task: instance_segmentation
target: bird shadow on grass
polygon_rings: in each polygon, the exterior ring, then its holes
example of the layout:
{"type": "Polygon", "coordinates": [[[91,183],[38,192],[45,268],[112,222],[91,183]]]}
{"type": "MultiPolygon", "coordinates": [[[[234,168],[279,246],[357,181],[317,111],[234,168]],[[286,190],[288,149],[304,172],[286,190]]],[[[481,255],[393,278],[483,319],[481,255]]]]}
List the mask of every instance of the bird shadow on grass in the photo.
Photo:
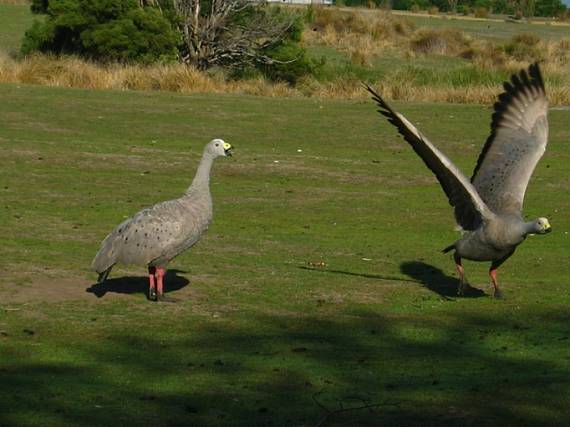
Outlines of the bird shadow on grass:
{"type": "MultiPolygon", "coordinates": [[[[380,280],[403,282],[414,284],[420,284],[448,301],[457,296],[459,280],[445,274],[439,269],[431,265],[417,261],[408,261],[400,264],[400,271],[410,278],[407,279],[396,276],[352,272],[341,270],[335,270],[315,268],[303,266],[297,268],[312,271],[316,271],[333,274],[340,274],[380,280]]],[[[469,298],[474,298],[486,296],[484,292],[476,288],[469,287],[463,296],[469,298]]]]}
{"type": "MultiPolygon", "coordinates": [[[[86,292],[92,293],[100,299],[108,292],[123,294],[135,294],[139,293],[145,295],[148,293],[149,285],[148,276],[125,276],[106,280],[104,283],[96,283],[87,288],[86,292]]],[[[178,274],[186,272],[175,269],[168,270],[164,279],[164,293],[180,290],[189,284],[189,280],[178,274]]]]}
{"type": "MultiPolygon", "coordinates": [[[[412,278],[423,285],[424,287],[446,299],[451,299],[451,297],[457,297],[457,293],[459,284],[459,280],[454,277],[446,275],[442,270],[429,264],[419,261],[407,261],[400,264],[400,271],[404,274],[412,278]]],[[[480,289],[468,287],[463,297],[469,298],[476,298],[486,296],[486,294],[480,289]]]]}
{"type": "Polygon", "coordinates": [[[400,277],[366,273],[361,273],[342,270],[335,270],[319,268],[312,267],[306,266],[300,266],[299,269],[318,272],[334,274],[338,274],[374,279],[391,281],[415,282],[414,280],[403,279],[400,277]]]}

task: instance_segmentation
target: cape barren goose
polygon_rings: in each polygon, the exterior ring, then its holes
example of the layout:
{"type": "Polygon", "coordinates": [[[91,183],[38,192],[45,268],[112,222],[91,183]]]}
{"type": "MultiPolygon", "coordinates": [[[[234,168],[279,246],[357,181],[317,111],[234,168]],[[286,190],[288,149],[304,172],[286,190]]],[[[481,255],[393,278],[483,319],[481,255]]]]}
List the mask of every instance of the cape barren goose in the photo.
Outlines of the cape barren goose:
{"type": "Polygon", "coordinates": [[[231,156],[232,146],[220,139],[214,139],[206,145],[194,179],[185,194],[180,198],[159,203],[150,208],[142,210],[120,224],[104,239],[92,263],[92,269],[99,273],[98,282],[105,282],[115,263],[148,265],[149,279],[149,300],[160,300],[164,298],[163,283],[167,264],[175,257],[193,246],[206,230],[212,219],[213,214],[211,194],[209,188],[209,176],[214,159],[220,156],[231,156]]]}
{"type": "Polygon", "coordinates": [[[523,70],[511,77],[511,81],[504,83],[504,91],[495,104],[491,127],[491,133],[484,146],[470,180],[440,151],[402,115],[395,111],[373,90],[368,87],[382,114],[394,125],[437,178],[455,211],[455,217],[458,224],[464,231],[463,237],[442,251],[445,253],[454,250],[455,263],[460,279],[458,294],[462,295],[468,287],[461,258],[477,261],[491,261],[489,274],[494,287],[494,297],[502,297],[497,280],[497,268],[514,253],[516,248],[530,234],[545,234],[552,230],[547,218],[539,218],[531,222],[525,222],[521,212],[526,188],[534,169],[545,150],[548,136],[547,103],[543,81],[538,64],[532,64],[527,71],[523,70]]]}

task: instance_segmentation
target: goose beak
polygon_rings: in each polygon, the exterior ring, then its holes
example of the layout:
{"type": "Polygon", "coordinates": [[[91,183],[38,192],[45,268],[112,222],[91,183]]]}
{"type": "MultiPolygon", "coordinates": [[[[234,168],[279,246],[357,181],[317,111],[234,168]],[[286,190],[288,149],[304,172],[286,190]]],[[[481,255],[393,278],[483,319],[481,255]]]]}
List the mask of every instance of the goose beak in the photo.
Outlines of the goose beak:
{"type": "Polygon", "coordinates": [[[551,225],[548,220],[545,219],[544,230],[543,232],[545,233],[549,233],[553,230],[552,229],[551,225]]]}
{"type": "Polygon", "coordinates": [[[232,152],[233,148],[231,145],[231,144],[224,142],[224,147],[223,145],[225,155],[229,157],[233,156],[232,155],[232,152]]]}

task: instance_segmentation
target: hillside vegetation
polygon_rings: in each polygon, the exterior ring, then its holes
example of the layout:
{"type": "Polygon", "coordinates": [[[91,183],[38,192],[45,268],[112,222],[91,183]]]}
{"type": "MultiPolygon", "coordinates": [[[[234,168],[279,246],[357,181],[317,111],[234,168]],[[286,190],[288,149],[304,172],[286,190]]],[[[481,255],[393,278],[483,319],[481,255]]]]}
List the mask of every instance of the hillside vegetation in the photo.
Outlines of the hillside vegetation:
{"type": "MultiPolygon", "coordinates": [[[[570,104],[570,76],[566,71],[570,65],[570,27],[530,23],[514,24],[493,20],[470,21],[412,16],[401,16],[380,10],[325,8],[306,8],[306,23],[301,42],[316,65],[311,74],[291,82],[270,81],[260,73],[254,72],[237,75],[218,69],[199,71],[188,65],[173,63],[143,65],[91,62],[72,56],[55,56],[32,54],[25,57],[15,56],[14,35],[3,46],[4,54],[0,54],[0,81],[6,82],[103,89],[166,90],[182,92],[208,92],[241,93],[269,96],[310,97],[350,99],[367,97],[361,83],[366,82],[378,87],[385,95],[393,99],[469,103],[489,103],[493,101],[499,86],[511,73],[535,61],[540,61],[548,87],[550,102],[554,105],[570,104]]],[[[11,10],[14,19],[29,22],[29,15],[22,13],[24,6],[0,5],[3,10],[11,10]]],[[[14,32],[23,30],[21,25],[12,27],[14,32]]]]}

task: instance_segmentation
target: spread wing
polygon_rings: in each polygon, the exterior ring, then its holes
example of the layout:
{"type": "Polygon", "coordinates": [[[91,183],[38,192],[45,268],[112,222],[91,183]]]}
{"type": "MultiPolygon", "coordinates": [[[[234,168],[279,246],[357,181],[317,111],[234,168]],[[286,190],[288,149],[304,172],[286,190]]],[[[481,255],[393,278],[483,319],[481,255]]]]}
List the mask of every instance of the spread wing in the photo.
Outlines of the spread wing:
{"type": "Polygon", "coordinates": [[[524,70],[512,76],[511,81],[504,84],[505,92],[499,96],[499,100],[494,107],[495,111],[492,118],[491,133],[480,155],[471,180],[481,197],[494,213],[521,213],[525,192],[531,176],[546,147],[548,134],[547,103],[544,85],[538,64],[534,64],[529,67],[528,73],[524,70]]]}
{"type": "Polygon", "coordinates": [[[455,217],[458,224],[465,230],[475,230],[484,222],[489,220],[494,216],[479,196],[476,190],[465,175],[440,151],[424,136],[402,115],[392,109],[374,90],[367,86],[368,91],[372,94],[379,108],[379,112],[386,117],[390,123],[397,127],[399,132],[422,159],[428,168],[434,173],[447,196],[451,205],[455,208],[455,217]]]}

